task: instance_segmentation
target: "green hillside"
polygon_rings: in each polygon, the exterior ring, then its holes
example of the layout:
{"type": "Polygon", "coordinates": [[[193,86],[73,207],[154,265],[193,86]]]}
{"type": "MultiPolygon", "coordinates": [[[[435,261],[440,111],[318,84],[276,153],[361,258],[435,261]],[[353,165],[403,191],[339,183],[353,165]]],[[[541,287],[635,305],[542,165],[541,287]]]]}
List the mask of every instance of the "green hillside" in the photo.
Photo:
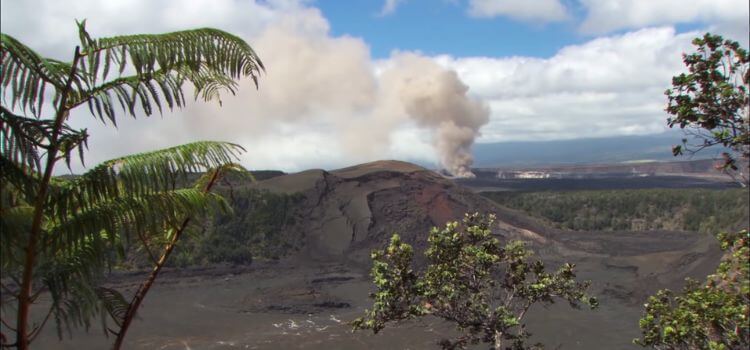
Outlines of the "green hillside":
{"type": "Polygon", "coordinates": [[[202,265],[213,263],[223,263],[246,264],[251,262],[254,258],[277,259],[300,247],[302,237],[292,237],[284,233],[283,227],[294,223],[293,211],[296,205],[303,197],[298,194],[277,194],[262,190],[243,188],[225,194],[234,212],[218,216],[208,221],[203,226],[195,226],[189,237],[176,252],[172,264],[177,266],[202,265]]]}

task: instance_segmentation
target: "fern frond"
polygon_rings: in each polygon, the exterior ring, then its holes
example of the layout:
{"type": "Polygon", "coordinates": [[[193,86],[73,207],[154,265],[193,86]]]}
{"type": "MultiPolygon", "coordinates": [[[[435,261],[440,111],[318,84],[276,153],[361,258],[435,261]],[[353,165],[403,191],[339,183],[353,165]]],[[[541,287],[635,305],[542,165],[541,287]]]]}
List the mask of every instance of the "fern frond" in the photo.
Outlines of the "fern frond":
{"type": "Polygon", "coordinates": [[[89,91],[85,91],[72,101],[72,107],[87,103],[91,114],[103,121],[108,120],[116,126],[116,112],[115,108],[118,104],[121,109],[132,116],[136,116],[136,107],[140,105],[146,115],[153,114],[152,100],[157,106],[160,113],[162,110],[162,98],[170,110],[185,105],[185,100],[182,86],[184,80],[179,75],[166,73],[160,70],[151,74],[130,76],[118,78],[95,87],[89,91]]]}
{"type": "Polygon", "coordinates": [[[187,217],[204,215],[215,210],[225,210],[228,206],[223,198],[219,195],[190,188],[157,193],[138,197],[127,196],[110,201],[80,211],[49,228],[49,240],[47,244],[51,249],[68,251],[71,246],[82,244],[93,244],[98,247],[113,246],[117,245],[116,239],[127,240],[140,234],[150,236],[162,234],[167,228],[178,226],[187,217]],[[110,233],[105,235],[100,234],[103,232],[110,233]]]}
{"type": "Polygon", "coordinates": [[[54,126],[52,122],[48,120],[41,120],[19,116],[14,114],[3,106],[0,106],[0,144],[2,156],[26,169],[39,173],[41,167],[40,163],[41,159],[38,150],[40,148],[46,148],[45,141],[50,135],[54,126]]]}
{"type": "Polygon", "coordinates": [[[0,265],[4,274],[9,273],[16,272],[16,267],[20,265],[23,260],[23,248],[27,242],[28,232],[31,226],[33,211],[33,207],[24,204],[16,206],[0,208],[0,217],[3,217],[0,221],[0,253],[0,265]]]}
{"type": "Polygon", "coordinates": [[[69,254],[53,256],[43,256],[46,260],[40,263],[38,274],[42,276],[43,285],[49,292],[52,300],[51,311],[55,318],[59,338],[62,338],[63,326],[70,332],[71,328],[75,326],[82,326],[88,329],[92,318],[101,313],[101,306],[96,287],[100,282],[107,266],[102,263],[108,261],[106,255],[107,251],[99,248],[92,244],[69,247],[69,254]]]}
{"type": "MultiPolygon", "coordinates": [[[[39,151],[49,149],[55,126],[52,120],[29,118],[16,115],[0,105],[0,155],[19,165],[26,171],[37,173],[41,172],[41,159],[39,151]]],[[[61,158],[65,159],[69,169],[74,150],[78,150],[79,159],[83,162],[83,150],[81,146],[85,146],[88,139],[88,135],[85,129],[80,131],[75,130],[64,124],[59,130],[56,141],[61,158]]]]}
{"type": "Polygon", "coordinates": [[[103,121],[108,120],[116,126],[116,107],[119,106],[122,111],[136,117],[136,107],[140,107],[145,115],[150,115],[157,111],[162,114],[164,107],[170,110],[183,107],[186,102],[182,86],[188,81],[195,86],[195,99],[200,97],[207,101],[219,98],[221,90],[226,90],[234,94],[237,87],[237,82],[225,75],[219,74],[207,68],[203,63],[197,71],[192,70],[185,66],[177,66],[168,71],[158,70],[151,73],[118,78],[99,85],[88,91],[84,91],[76,96],[71,103],[71,108],[86,103],[91,114],[103,121]]]}
{"type": "Polygon", "coordinates": [[[113,63],[121,73],[126,69],[128,59],[138,75],[145,74],[160,69],[165,71],[186,66],[197,72],[203,63],[212,71],[226,75],[231,78],[250,77],[256,80],[264,65],[252,48],[242,39],[229,33],[217,29],[205,28],[160,34],[147,34],[120,36],[92,40],[86,31],[85,22],[78,25],[81,38],[82,55],[87,58],[90,76],[98,76],[100,66],[105,80],[113,63]]]}
{"type": "Polygon", "coordinates": [[[121,295],[115,291],[96,287],[105,267],[111,264],[113,251],[122,251],[122,241],[141,232],[158,239],[167,239],[159,236],[173,232],[173,227],[178,227],[185,217],[200,216],[219,208],[228,208],[228,203],[219,195],[191,188],[187,188],[139,197],[125,197],[105,203],[97,207],[77,214],[66,221],[47,229],[45,247],[51,251],[44,255],[56,257],[51,261],[41,264],[40,273],[52,296],[55,316],[58,326],[58,333],[62,334],[62,327],[81,326],[88,328],[90,320],[96,314],[105,312],[120,326],[129,305],[121,295]]]}
{"type": "Polygon", "coordinates": [[[219,173],[229,168],[243,149],[234,143],[200,142],[110,160],[75,178],[51,178],[56,163],[64,159],[69,166],[76,150],[82,162],[88,136],[86,130],[73,130],[67,120],[72,109],[87,103],[91,113],[103,121],[117,122],[116,114],[121,112],[135,116],[140,109],[147,115],[185,105],[183,86],[191,83],[195,88],[195,98],[214,99],[223,91],[235,93],[238,78],[251,77],[256,86],[263,64],[249,45],[236,36],[214,29],[202,29],[155,35],[135,35],[94,39],[86,32],[85,23],[78,23],[81,45],[77,47],[71,63],[44,58],[12,37],[2,33],[0,40],[0,162],[1,266],[17,286],[19,347],[26,348],[42,327],[30,331],[25,318],[38,293],[47,289],[52,297],[50,313],[57,321],[58,329],[79,325],[87,327],[94,316],[108,314],[124,329],[117,339],[124,335],[130,321],[123,321],[122,310],[128,307],[121,295],[98,287],[106,269],[112,266],[117,254],[124,255],[124,242],[134,235],[151,235],[143,241],[170,240],[165,258],[192,217],[199,216],[216,209],[229,209],[222,197],[207,191],[212,186],[182,188],[195,173],[207,171],[213,174],[209,184],[213,185],[219,173]],[[52,104],[54,117],[44,118],[41,107],[52,104]],[[52,91],[51,101],[44,102],[52,91]]]}
{"type": "Polygon", "coordinates": [[[55,89],[56,95],[65,88],[65,81],[71,69],[70,64],[51,59],[44,58],[11,36],[4,34],[0,34],[0,86],[2,90],[1,94],[3,101],[7,101],[7,95],[10,95],[10,109],[20,108],[24,111],[28,109],[37,118],[41,115],[46,85],[52,85],[55,89]]]}
{"type": "Polygon", "coordinates": [[[235,178],[246,180],[255,181],[255,179],[251,173],[241,165],[236,163],[228,163],[212,169],[206,172],[193,183],[193,188],[205,190],[209,185],[212,179],[216,176],[224,177],[231,176],[235,178]]]}
{"type": "Polygon", "coordinates": [[[57,141],[59,154],[58,159],[64,159],[69,171],[71,168],[71,161],[75,155],[74,153],[77,149],[77,155],[79,160],[84,164],[84,149],[88,147],[88,136],[87,129],[83,129],[79,131],[69,128],[65,125],[62,133],[58,137],[57,141]]]}
{"type": "Polygon", "coordinates": [[[195,98],[201,97],[205,100],[218,99],[222,90],[235,94],[237,84],[235,80],[242,77],[250,77],[257,87],[259,74],[265,67],[250,46],[240,38],[219,30],[206,28],[154,35],[134,35],[97,39],[92,39],[85,29],[85,22],[78,24],[82,50],[78,71],[85,75],[85,89],[79,89],[73,94],[68,109],[86,103],[92,115],[116,124],[115,101],[125,113],[135,117],[135,107],[140,106],[146,115],[163,111],[163,105],[170,109],[184,106],[183,84],[190,83],[195,87],[195,98]],[[108,80],[112,67],[119,71],[118,77],[108,80]],[[121,76],[129,66],[137,74],[130,76],[121,76]]]}
{"type": "Polygon", "coordinates": [[[51,199],[49,203],[50,215],[63,220],[77,210],[86,210],[102,203],[124,196],[143,196],[177,188],[180,181],[185,179],[188,174],[201,172],[233,162],[239,153],[244,150],[241,146],[229,143],[209,141],[200,141],[170,148],[122,157],[102,163],[81,176],[57,187],[50,195],[51,199]]]}
{"type": "MultiPolygon", "coordinates": [[[[36,173],[30,172],[28,168],[24,168],[3,156],[0,159],[0,187],[2,190],[0,193],[4,196],[13,196],[18,197],[17,200],[22,200],[28,203],[33,202],[36,191],[39,185],[39,180],[36,173]]],[[[5,205],[5,198],[3,198],[3,205],[5,205]]]]}
{"type": "Polygon", "coordinates": [[[135,117],[135,106],[140,105],[147,116],[162,109],[162,102],[171,108],[184,106],[183,85],[188,82],[195,86],[196,98],[201,97],[205,100],[219,98],[219,92],[225,90],[234,94],[236,87],[236,79],[250,76],[257,88],[259,73],[265,69],[261,60],[249,45],[241,38],[217,29],[207,28],[152,35],[133,35],[94,39],[85,31],[85,21],[78,26],[81,43],[80,58],[74,71],[70,63],[44,58],[12,37],[2,33],[1,67],[0,76],[3,101],[9,93],[11,98],[10,110],[20,107],[23,111],[30,110],[35,117],[39,118],[44,102],[44,94],[47,83],[55,88],[54,104],[58,102],[59,94],[64,89],[68,78],[72,79],[72,87],[65,108],[70,109],[85,103],[89,104],[90,112],[102,120],[106,118],[115,123],[114,97],[118,100],[120,107],[135,117]],[[113,67],[119,72],[117,79],[107,80],[113,67]],[[125,77],[121,76],[129,66],[136,75],[125,77]],[[69,77],[71,71],[76,73],[69,77]]]}
{"type": "MultiPolygon", "coordinates": [[[[99,300],[103,307],[118,327],[121,326],[124,318],[129,306],[129,302],[127,302],[123,295],[116,290],[109,288],[100,287],[96,290],[99,300]]],[[[102,328],[107,332],[108,328],[105,323],[102,328]]]]}
{"type": "Polygon", "coordinates": [[[118,168],[124,189],[127,193],[140,194],[155,189],[174,188],[176,179],[175,175],[201,172],[213,168],[220,167],[235,161],[239,152],[244,151],[243,147],[231,143],[208,141],[200,141],[157,151],[132,155],[107,162],[106,164],[113,168],[118,168]]]}

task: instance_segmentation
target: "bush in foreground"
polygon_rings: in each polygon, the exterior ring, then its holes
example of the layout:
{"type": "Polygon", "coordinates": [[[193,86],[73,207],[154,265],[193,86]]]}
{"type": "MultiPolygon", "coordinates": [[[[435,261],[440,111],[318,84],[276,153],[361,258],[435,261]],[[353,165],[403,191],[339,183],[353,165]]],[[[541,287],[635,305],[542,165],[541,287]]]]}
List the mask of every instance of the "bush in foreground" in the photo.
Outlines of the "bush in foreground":
{"type": "Polygon", "coordinates": [[[496,349],[516,349],[539,348],[541,343],[528,347],[524,344],[530,335],[522,321],[531,306],[538,303],[549,304],[560,298],[575,308],[585,305],[595,308],[598,301],[585,293],[590,283],[575,281],[574,264],[565,264],[553,273],[546,272],[542,262],[529,260],[532,254],[519,240],[503,245],[491,233],[494,215],[467,214],[462,223],[450,222],[442,229],[434,228],[430,233],[426,254],[428,262],[425,272],[417,273],[412,268],[413,251],[411,246],[401,242],[399,235],[394,235],[386,249],[373,252],[372,276],[378,290],[370,296],[374,299],[373,309],[366,311],[366,316],[353,321],[354,329],[371,329],[376,334],[390,322],[431,315],[453,322],[462,335],[453,339],[442,339],[439,344],[445,349],[464,348],[468,344],[489,343],[496,349]]]}
{"type": "Polygon", "coordinates": [[[723,249],[727,251],[715,274],[708,276],[706,283],[702,284],[694,280],[689,280],[682,294],[675,296],[669,289],[661,290],[655,295],[650,297],[645,307],[645,314],[639,323],[643,336],[633,342],[640,345],[657,349],[750,349],[750,236],[747,229],[738,233],[729,235],[725,234],[717,236],[723,249]]]}

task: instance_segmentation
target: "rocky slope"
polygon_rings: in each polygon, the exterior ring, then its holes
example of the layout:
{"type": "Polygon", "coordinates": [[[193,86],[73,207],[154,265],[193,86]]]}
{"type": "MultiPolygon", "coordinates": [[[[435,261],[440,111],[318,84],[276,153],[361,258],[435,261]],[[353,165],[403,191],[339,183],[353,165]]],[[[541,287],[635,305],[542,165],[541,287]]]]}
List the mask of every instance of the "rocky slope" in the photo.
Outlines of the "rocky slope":
{"type": "Polygon", "coordinates": [[[332,171],[313,170],[276,177],[253,184],[254,188],[280,193],[299,193],[304,198],[296,206],[293,223],[283,228],[282,236],[296,237],[299,253],[294,257],[304,262],[344,262],[366,271],[370,265],[369,252],[384,246],[393,232],[398,233],[419,252],[425,248],[429,229],[451,220],[459,220],[467,212],[495,213],[499,217],[495,233],[503,239],[523,239],[543,258],[554,266],[566,262],[578,263],[583,278],[592,279],[597,293],[635,306],[659,287],[679,288],[686,276],[704,276],[716,267],[720,253],[711,235],[683,232],[656,231],[642,232],[574,232],[550,228],[520,212],[497,206],[485,198],[443,176],[415,165],[398,161],[380,161],[332,171]]]}
{"type": "Polygon", "coordinates": [[[424,247],[429,229],[451,220],[458,220],[468,211],[491,212],[494,207],[489,201],[433,172],[413,164],[397,161],[380,161],[332,171],[312,170],[276,177],[255,183],[251,187],[276,193],[301,194],[303,198],[295,207],[293,224],[286,226],[280,234],[293,238],[301,250],[300,255],[318,261],[350,261],[356,263],[367,264],[371,250],[382,246],[393,233],[399,233],[408,242],[419,248],[424,247]]]}
{"type": "MultiPolygon", "coordinates": [[[[583,278],[593,279],[599,292],[629,303],[637,303],[659,287],[679,288],[685,277],[706,275],[715,267],[720,255],[712,236],[703,234],[663,231],[633,232],[574,232],[552,228],[520,212],[498,206],[474,192],[436,173],[412,164],[398,161],[380,161],[332,171],[312,170],[274,177],[248,186],[274,193],[297,194],[301,199],[293,206],[291,224],[285,225],[277,234],[292,241],[298,252],[294,256],[295,260],[307,263],[345,263],[365,271],[370,267],[369,253],[374,249],[382,248],[393,233],[398,233],[420,253],[425,247],[429,230],[452,220],[459,220],[467,212],[495,213],[499,217],[495,232],[501,239],[521,239],[528,242],[541,258],[554,265],[570,261],[579,264],[583,278]]],[[[419,264],[422,255],[417,252],[416,257],[419,264]]]]}

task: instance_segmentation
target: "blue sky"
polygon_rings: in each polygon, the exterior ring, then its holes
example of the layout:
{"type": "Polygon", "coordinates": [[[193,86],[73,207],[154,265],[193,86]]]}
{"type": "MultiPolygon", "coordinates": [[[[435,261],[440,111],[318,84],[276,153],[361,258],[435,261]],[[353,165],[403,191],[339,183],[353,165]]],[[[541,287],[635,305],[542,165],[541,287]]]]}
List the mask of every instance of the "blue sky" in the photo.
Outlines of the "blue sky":
{"type": "MultiPolygon", "coordinates": [[[[363,38],[369,44],[373,58],[387,58],[393,50],[406,51],[419,51],[428,55],[450,54],[457,56],[518,56],[549,57],[565,46],[582,43],[595,38],[594,34],[581,32],[578,27],[587,15],[587,10],[578,2],[571,0],[560,2],[566,6],[568,18],[558,21],[541,21],[530,19],[521,19],[508,16],[478,17],[470,15],[465,1],[415,0],[396,1],[397,7],[390,13],[383,13],[384,4],[382,0],[345,1],[327,0],[318,0],[313,2],[330,22],[331,34],[338,36],[345,35],[363,38]]],[[[711,24],[709,20],[691,18],[671,23],[679,33],[693,31],[711,24]]],[[[628,29],[611,30],[609,34],[624,33],[628,29]]]]}
{"type": "Polygon", "coordinates": [[[479,19],[468,16],[460,4],[447,1],[412,0],[404,2],[391,14],[381,14],[383,1],[346,1],[320,0],[315,3],[330,21],[332,35],[348,35],[362,37],[370,46],[373,56],[377,58],[387,58],[393,50],[420,51],[428,55],[449,54],[460,56],[528,56],[547,57],[552,55],[563,46],[584,41],[586,37],[575,32],[574,22],[536,24],[504,17],[479,19]]]}
{"type": "Polygon", "coordinates": [[[472,165],[472,146],[477,143],[554,140],[658,134],[667,130],[664,92],[673,76],[685,70],[680,55],[693,49],[690,40],[708,30],[748,44],[750,14],[747,0],[369,0],[365,1],[303,0],[66,0],[0,0],[0,29],[45,55],[68,61],[77,38],[74,19],[88,19],[88,31],[95,37],[141,33],[156,33],[200,27],[216,27],[240,36],[256,50],[268,68],[257,91],[252,83],[244,80],[236,96],[223,96],[222,103],[195,103],[184,109],[146,120],[121,119],[117,128],[102,124],[83,110],[73,112],[70,121],[73,126],[90,129],[88,164],[127,154],[204,139],[237,142],[249,150],[240,160],[248,167],[294,171],[309,168],[333,168],[380,159],[414,160],[460,173],[472,165]]]}

